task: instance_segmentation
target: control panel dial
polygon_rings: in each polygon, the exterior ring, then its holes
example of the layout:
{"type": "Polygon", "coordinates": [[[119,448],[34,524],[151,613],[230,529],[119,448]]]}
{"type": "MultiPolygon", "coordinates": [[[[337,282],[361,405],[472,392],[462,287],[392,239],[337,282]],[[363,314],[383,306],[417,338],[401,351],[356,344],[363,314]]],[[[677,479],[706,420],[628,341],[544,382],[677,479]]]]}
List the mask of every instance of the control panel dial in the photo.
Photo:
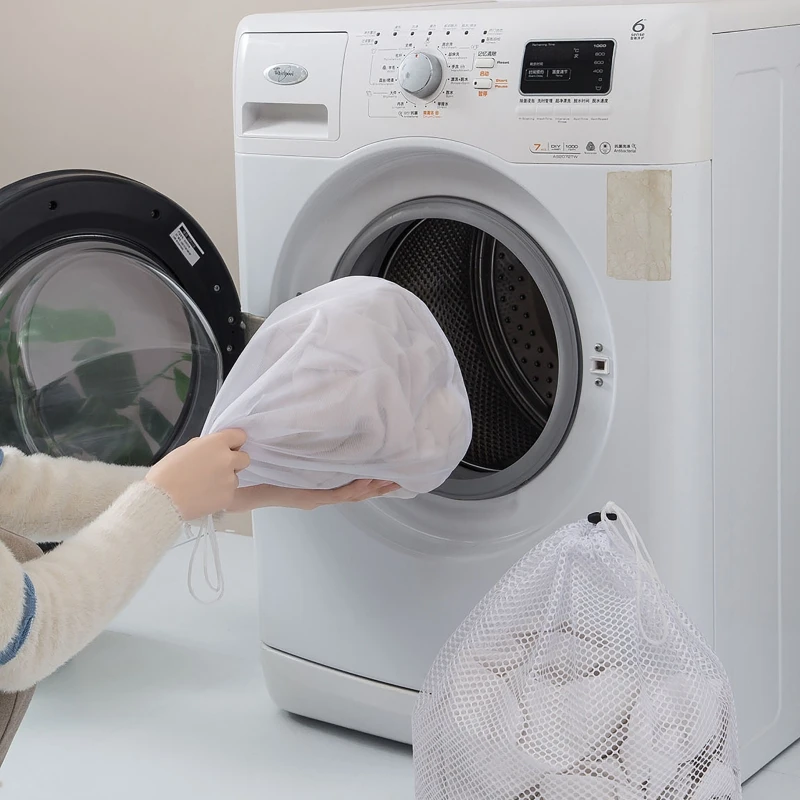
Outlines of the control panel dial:
{"type": "Polygon", "coordinates": [[[398,82],[402,90],[412,96],[422,99],[428,98],[435,94],[442,85],[444,74],[442,62],[437,56],[420,51],[412,51],[401,63],[398,75],[398,82]]]}

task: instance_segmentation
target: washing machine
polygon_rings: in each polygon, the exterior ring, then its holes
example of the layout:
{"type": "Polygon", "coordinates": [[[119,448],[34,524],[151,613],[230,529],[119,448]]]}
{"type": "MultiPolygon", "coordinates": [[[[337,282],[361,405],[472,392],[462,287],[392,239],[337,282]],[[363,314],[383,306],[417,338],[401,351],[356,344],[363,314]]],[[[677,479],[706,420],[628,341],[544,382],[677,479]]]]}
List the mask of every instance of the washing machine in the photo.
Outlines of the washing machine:
{"type": "Polygon", "coordinates": [[[628,3],[513,2],[256,16],[243,21],[236,36],[234,110],[241,295],[211,239],[188,211],[154,189],[125,177],[77,170],[32,176],[0,191],[0,439],[27,451],[145,465],[199,432],[218,388],[262,317],[294,295],[348,274],[375,274],[404,285],[428,302],[458,354],[473,408],[475,435],[464,463],[436,493],[410,501],[391,500],[306,512],[267,509],[254,515],[262,655],[268,690],[285,710],[406,743],[417,690],[438,650],[468,612],[514,561],[556,528],[615,499],[634,515],[666,583],[720,654],[735,686],[746,776],[800,736],[800,540],[798,387],[800,255],[800,7],[788,0],[628,3]]]}
{"type": "Polygon", "coordinates": [[[453,344],[471,398],[475,434],[465,461],[436,493],[409,501],[390,499],[318,511],[264,510],[255,515],[263,667],[273,700],[287,711],[408,743],[415,696],[439,648],[471,609],[517,559],[563,523],[583,517],[611,498],[627,508],[646,537],[662,578],[721,656],[735,687],[746,776],[800,737],[800,429],[798,418],[800,335],[800,6],[793,0],[717,0],[650,3],[530,0],[253,16],[242,21],[236,37],[234,93],[235,154],[243,303],[257,317],[324,282],[353,274],[382,276],[412,290],[428,304],[453,344]]]}

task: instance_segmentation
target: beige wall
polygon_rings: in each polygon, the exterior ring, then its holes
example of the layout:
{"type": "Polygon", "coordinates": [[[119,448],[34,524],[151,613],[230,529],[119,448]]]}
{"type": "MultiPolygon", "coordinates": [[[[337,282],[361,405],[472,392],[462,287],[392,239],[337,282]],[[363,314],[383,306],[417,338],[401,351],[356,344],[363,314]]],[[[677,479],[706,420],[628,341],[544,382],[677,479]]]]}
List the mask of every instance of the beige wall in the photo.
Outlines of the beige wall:
{"type": "Polygon", "coordinates": [[[0,185],[47,169],[88,168],[117,172],[149,184],[186,207],[216,243],[235,277],[238,273],[233,172],[231,86],[234,33],[238,22],[247,14],[295,8],[318,8],[359,4],[350,0],[169,0],[0,0],[0,185]]]}

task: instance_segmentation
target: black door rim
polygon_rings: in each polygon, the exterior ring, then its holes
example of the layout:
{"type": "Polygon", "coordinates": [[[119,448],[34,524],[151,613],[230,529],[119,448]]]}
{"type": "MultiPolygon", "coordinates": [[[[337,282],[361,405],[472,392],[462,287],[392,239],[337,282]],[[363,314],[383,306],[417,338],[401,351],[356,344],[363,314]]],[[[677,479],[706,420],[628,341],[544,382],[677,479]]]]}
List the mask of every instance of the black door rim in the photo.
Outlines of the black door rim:
{"type": "Polygon", "coordinates": [[[0,282],[23,261],[67,238],[106,239],[138,250],[162,269],[189,295],[210,325],[220,347],[226,376],[244,347],[245,339],[239,297],[231,275],[215,245],[194,218],[173,200],[142,183],[113,173],[87,170],[62,170],[30,176],[0,189],[0,282]],[[180,224],[186,225],[204,253],[192,267],[169,236],[180,224]]]}
{"type": "MultiPolygon", "coordinates": [[[[124,247],[137,254],[168,282],[177,286],[191,301],[215,340],[221,357],[222,378],[227,375],[246,343],[238,292],[219,252],[201,226],[178,204],[144,184],[116,174],[83,170],[64,170],[31,176],[0,189],[0,282],[5,281],[27,262],[53,249],[76,242],[95,242],[124,247]],[[194,264],[170,235],[185,232],[184,247],[197,248],[190,252],[194,264]]],[[[209,405],[213,398],[204,398],[196,405],[188,405],[175,429],[173,439],[156,454],[155,461],[173,447],[199,433],[207,411],[198,405],[209,405]]]]}

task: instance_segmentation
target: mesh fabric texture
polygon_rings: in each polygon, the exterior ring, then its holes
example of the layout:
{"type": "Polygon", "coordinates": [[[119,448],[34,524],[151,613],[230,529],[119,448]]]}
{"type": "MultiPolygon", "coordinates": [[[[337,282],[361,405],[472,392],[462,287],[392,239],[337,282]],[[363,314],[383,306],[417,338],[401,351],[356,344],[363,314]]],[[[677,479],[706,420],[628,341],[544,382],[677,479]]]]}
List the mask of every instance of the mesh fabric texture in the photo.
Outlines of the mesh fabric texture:
{"type": "Polygon", "coordinates": [[[514,566],[468,617],[440,653],[422,689],[413,723],[416,800],[715,800],[741,800],[736,724],[732,692],[721,663],[658,579],[637,537],[629,539],[607,519],[596,526],[586,522],[569,525],[543,542],[514,566]]]}

